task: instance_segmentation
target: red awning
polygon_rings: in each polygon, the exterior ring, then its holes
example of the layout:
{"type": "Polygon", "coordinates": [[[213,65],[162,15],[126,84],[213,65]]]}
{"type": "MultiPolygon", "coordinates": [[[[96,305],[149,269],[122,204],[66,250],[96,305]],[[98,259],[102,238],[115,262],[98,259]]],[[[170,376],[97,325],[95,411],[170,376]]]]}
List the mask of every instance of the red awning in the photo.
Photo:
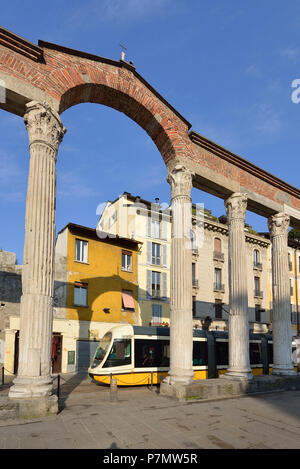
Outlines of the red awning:
{"type": "Polygon", "coordinates": [[[134,300],[132,296],[132,292],[128,291],[123,291],[122,293],[122,297],[124,308],[126,308],[135,309],[134,300]]]}

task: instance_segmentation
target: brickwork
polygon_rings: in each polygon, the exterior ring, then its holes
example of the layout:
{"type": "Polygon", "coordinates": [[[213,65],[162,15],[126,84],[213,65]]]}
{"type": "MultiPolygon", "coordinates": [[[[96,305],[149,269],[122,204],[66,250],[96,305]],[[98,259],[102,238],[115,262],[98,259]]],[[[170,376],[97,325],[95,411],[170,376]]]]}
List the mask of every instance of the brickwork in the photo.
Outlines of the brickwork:
{"type": "Polygon", "coordinates": [[[125,114],[145,130],[154,142],[167,165],[171,166],[181,163],[194,171],[193,185],[224,198],[235,192],[248,193],[248,209],[265,216],[284,211],[291,217],[291,225],[300,228],[300,190],[290,185],[193,131],[189,133],[190,123],[138,74],[133,64],[122,60],[117,61],[70,49],[40,40],[37,46],[0,27],[0,77],[6,83],[8,100],[0,107],[23,116],[26,102],[33,100],[38,101],[45,100],[60,113],[77,104],[84,102],[99,103],[113,108],[125,114]]]}

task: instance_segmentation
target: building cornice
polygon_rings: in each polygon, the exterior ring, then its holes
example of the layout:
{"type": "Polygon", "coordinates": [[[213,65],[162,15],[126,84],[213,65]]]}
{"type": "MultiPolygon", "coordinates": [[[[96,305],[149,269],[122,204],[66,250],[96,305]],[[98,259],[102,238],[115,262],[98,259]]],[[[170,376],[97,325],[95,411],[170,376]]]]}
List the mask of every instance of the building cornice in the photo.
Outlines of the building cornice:
{"type": "Polygon", "coordinates": [[[0,26],[0,45],[4,46],[36,62],[44,62],[43,49],[27,40],[4,28],[0,26]]]}
{"type": "Polygon", "coordinates": [[[299,199],[300,197],[300,190],[259,167],[219,145],[206,138],[194,131],[190,131],[189,136],[192,142],[223,159],[252,175],[259,178],[265,182],[299,199]]]}

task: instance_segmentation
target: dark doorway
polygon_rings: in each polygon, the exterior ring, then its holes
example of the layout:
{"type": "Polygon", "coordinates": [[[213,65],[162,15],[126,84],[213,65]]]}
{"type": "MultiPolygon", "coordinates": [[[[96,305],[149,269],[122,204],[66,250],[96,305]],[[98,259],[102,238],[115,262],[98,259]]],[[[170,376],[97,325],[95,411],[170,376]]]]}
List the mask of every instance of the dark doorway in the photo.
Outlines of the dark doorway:
{"type": "Polygon", "coordinates": [[[52,357],[51,355],[52,361],[52,373],[57,374],[57,373],[61,373],[62,351],[62,337],[61,333],[58,333],[54,332],[52,338],[52,357]]]}

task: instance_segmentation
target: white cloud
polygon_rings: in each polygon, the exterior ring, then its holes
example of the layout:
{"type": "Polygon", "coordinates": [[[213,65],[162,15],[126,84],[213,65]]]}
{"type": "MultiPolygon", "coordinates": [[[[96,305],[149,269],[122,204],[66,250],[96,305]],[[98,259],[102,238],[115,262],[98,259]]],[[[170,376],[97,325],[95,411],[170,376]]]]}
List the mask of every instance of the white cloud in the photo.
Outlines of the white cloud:
{"type": "Polygon", "coordinates": [[[84,6],[78,9],[70,16],[69,21],[70,25],[77,26],[79,21],[81,25],[87,15],[89,19],[89,25],[91,22],[102,23],[112,21],[120,23],[135,21],[139,19],[146,18],[159,15],[167,6],[171,5],[171,0],[104,0],[101,2],[93,0],[89,2],[85,2],[84,6]]]}
{"type": "Polygon", "coordinates": [[[73,172],[69,171],[57,171],[57,195],[65,197],[75,197],[82,198],[93,197],[99,195],[99,191],[94,190],[89,184],[85,182],[81,175],[79,176],[73,172]]]}
{"type": "Polygon", "coordinates": [[[300,48],[288,47],[287,48],[281,49],[279,49],[279,55],[280,55],[289,59],[292,60],[298,59],[298,58],[300,54],[300,48]]]}

